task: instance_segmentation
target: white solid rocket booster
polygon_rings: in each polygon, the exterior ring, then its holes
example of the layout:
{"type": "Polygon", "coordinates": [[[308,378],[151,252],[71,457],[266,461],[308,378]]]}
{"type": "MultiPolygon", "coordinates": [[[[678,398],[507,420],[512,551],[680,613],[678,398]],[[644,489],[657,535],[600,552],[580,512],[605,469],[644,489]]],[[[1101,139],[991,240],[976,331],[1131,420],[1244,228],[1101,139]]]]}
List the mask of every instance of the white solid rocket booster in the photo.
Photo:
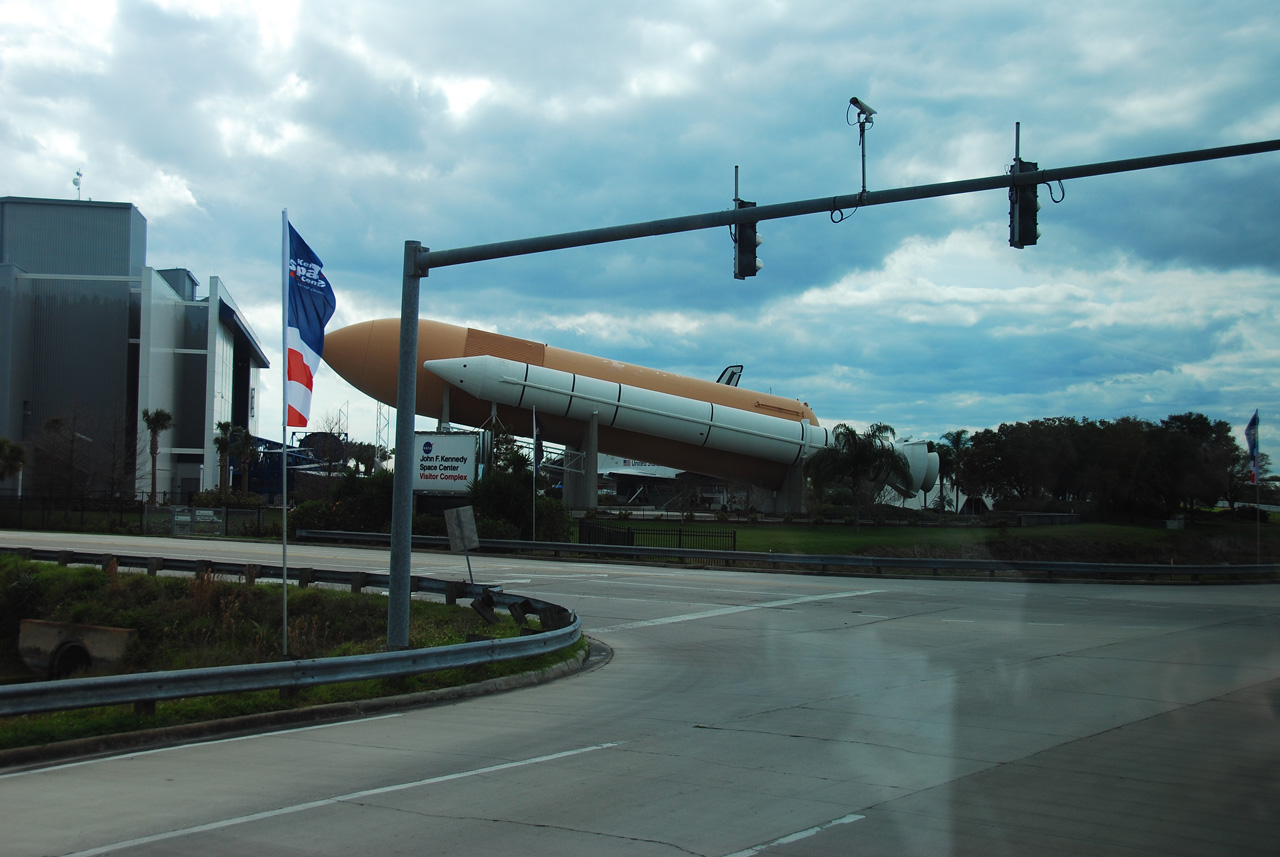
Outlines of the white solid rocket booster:
{"type": "Polygon", "coordinates": [[[717,404],[493,356],[481,356],[428,360],[423,365],[428,371],[476,398],[586,422],[595,414],[601,425],[792,465],[829,443],[828,430],[805,421],[778,418],[717,404]]]}

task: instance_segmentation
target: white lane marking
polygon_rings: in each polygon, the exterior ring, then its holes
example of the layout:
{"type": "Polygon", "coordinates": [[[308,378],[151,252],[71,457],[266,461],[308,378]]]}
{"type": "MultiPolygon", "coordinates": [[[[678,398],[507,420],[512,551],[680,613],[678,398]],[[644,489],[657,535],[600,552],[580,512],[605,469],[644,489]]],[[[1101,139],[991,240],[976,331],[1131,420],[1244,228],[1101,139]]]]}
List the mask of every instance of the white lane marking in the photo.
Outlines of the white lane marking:
{"type": "Polygon", "coordinates": [[[404,716],[402,712],[382,715],[358,718],[308,726],[259,733],[206,741],[195,741],[147,750],[120,753],[112,755],[4,774],[0,774],[0,780],[28,775],[45,773],[124,759],[132,759],[175,750],[214,746],[220,744],[288,735],[310,731],[404,716]]]}
{"type": "Polygon", "coordinates": [[[1066,623],[1058,623],[1036,622],[1029,622],[1026,624],[1033,626],[1041,626],[1064,627],[1066,623]]]}
{"type": "Polygon", "coordinates": [[[716,608],[711,610],[627,623],[601,628],[592,629],[596,632],[604,632],[637,629],[727,615],[761,609],[781,607],[804,603],[874,594],[883,590],[861,590],[848,592],[803,596],[756,604],[716,608]]]}
{"type": "Polygon", "coordinates": [[[598,750],[619,746],[620,742],[610,742],[519,761],[504,763],[452,774],[411,782],[370,789],[248,815],[223,820],[111,844],[69,854],[64,857],[89,857],[114,851],[173,839],[193,834],[216,830],[322,807],[345,801],[354,801],[384,794],[456,780],[560,759],[598,750]]]}
{"type": "MultiPolygon", "coordinates": [[[[655,598],[629,597],[610,595],[589,595],[577,593],[558,593],[539,591],[538,596],[542,598],[553,598],[566,600],[579,599],[592,599],[610,601],[618,601],[659,604],[667,605],[671,604],[671,599],[655,598]]],[[[683,601],[683,606],[695,606],[702,605],[711,606],[712,602],[683,601]]]]}
{"type": "Polygon", "coordinates": [[[795,590],[781,589],[757,590],[732,587],[713,587],[699,585],[695,582],[667,583],[651,583],[620,580],[603,581],[612,585],[667,589],[682,591],[711,592],[728,592],[740,595],[752,594],[757,595],[776,595],[795,590]]]}
{"type": "Polygon", "coordinates": [[[956,619],[942,619],[939,621],[946,623],[972,623],[976,620],[956,619]]]}
{"type": "Polygon", "coordinates": [[[810,837],[831,827],[849,823],[866,817],[859,814],[851,814],[780,838],[774,841],[732,853],[725,857],[752,857],[774,847],[793,843],[810,837]]]}

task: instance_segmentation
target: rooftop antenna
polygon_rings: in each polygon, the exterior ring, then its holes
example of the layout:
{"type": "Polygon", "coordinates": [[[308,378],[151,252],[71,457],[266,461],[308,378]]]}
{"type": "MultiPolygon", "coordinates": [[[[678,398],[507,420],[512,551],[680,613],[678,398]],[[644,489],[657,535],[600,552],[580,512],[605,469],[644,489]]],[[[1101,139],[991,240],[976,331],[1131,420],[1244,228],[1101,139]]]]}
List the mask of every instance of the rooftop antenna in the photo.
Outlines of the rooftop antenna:
{"type": "Polygon", "coordinates": [[[71,183],[77,188],[77,201],[81,201],[81,187],[83,174],[81,170],[77,170],[71,183]]]}

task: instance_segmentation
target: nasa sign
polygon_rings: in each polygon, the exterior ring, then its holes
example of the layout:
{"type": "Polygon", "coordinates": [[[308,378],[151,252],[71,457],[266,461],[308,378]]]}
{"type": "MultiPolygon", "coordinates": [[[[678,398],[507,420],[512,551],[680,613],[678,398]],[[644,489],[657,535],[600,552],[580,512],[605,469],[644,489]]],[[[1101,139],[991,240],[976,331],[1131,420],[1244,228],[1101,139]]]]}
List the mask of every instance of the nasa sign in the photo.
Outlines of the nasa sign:
{"type": "Polygon", "coordinates": [[[447,495],[465,494],[476,477],[480,445],[480,435],[476,433],[424,433],[415,433],[415,445],[417,460],[413,488],[415,492],[447,495]]]}

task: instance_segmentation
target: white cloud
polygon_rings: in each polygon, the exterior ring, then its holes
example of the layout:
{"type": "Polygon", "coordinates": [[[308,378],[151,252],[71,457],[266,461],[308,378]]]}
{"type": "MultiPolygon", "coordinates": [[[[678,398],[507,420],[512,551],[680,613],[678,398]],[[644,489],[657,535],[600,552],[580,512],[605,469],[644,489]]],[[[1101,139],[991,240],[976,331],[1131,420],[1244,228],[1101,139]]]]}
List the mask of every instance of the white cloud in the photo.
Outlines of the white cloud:
{"type": "MultiPolygon", "coordinates": [[[[153,261],[222,276],[242,306],[261,314],[260,333],[278,325],[278,209],[287,204],[330,270],[340,297],[336,325],[398,313],[403,241],[412,237],[438,249],[717,210],[730,205],[734,164],[742,166],[742,195],[765,204],[856,191],[859,151],[843,109],[855,93],[880,110],[866,144],[872,189],[996,175],[1012,160],[1014,122],[1022,122],[1022,155],[1046,168],[1280,137],[1278,25],[1271,0],[1232,4],[1087,1],[1018,10],[999,0],[952,4],[654,2],[636,10],[589,2],[440,4],[420,27],[398,3],[261,3],[214,0],[44,3],[0,1],[0,194],[75,198],[70,177],[83,168],[87,197],[135,201],[149,219],[153,261]]],[[[837,227],[819,215],[762,225],[764,272],[748,281],[732,280],[727,229],[436,270],[424,283],[424,315],[707,378],[731,361],[748,364],[743,384],[809,400],[822,417],[887,422],[919,434],[1063,412],[1108,416],[1149,408],[1280,411],[1275,308],[1280,262],[1274,199],[1280,190],[1280,154],[1069,182],[1062,206],[1043,200],[1041,243],[1020,252],[1007,247],[1007,204],[1001,191],[860,209],[837,227]]],[[[316,408],[337,407],[328,390],[364,407],[343,385],[320,383],[316,408]]]]}
{"type": "Polygon", "coordinates": [[[62,0],[50,3],[45,0],[8,0],[0,5],[0,55],[3,59],[3,73],[6,78],[13,74],[52,69],[100,74],[106,70],[113,53],[111,33],[116,13],[116,4],[110,0],[62,0]]]}
{"type": "Polygon", "coordinates": [[[266,51],[280,51],[289,48],[293,43],[300,22],[299,13],[302,6],[301,0],[272,0],[266,3],[255,0],[148,0],[165,12],[172,14],[178,13],[198,20],[213,20],[221,18],[232,18],[250,21],[255,25],[261,47],[266,51]]]}

